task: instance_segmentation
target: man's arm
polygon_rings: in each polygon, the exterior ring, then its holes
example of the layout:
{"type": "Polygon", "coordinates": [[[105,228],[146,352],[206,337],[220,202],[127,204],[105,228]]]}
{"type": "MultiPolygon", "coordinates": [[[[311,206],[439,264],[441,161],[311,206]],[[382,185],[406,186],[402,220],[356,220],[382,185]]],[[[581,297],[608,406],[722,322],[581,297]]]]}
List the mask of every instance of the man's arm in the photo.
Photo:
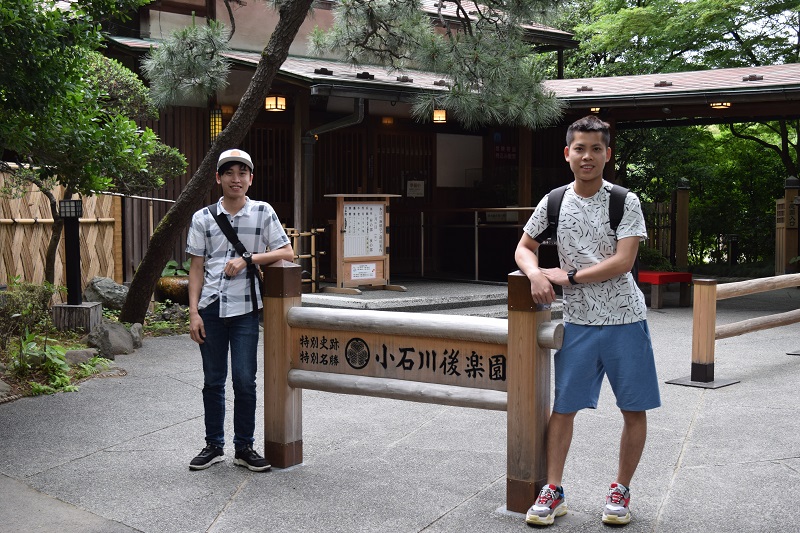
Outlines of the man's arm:
{"type": "Polygon", "coordinates": [[[538,265],[538,257],[536,253],[540,243],[530,237],[527,233],[523,232],[522,236],[517,246],[515,253],[515,261],[522,272],[528,277],[531,287],[531,294],[534,302],[538,304],[548,304],[553,302],[556,298],[555,292],[550,282],[538,265]]]}
{"type": "Polygon", "coordinates": [[[200,344],[204,343],[205,334],[203,321],[199,314],[198,306],[204,280],[204,258],[201,256],[190,255],[189,286],[188,291],[189,307],[190,333],[191,339],[200,344]]]}
{"type": "MultiPolygon", "coordinates": [[[[578,283],[593,283],[605,281],[630,271],[634,264],[638,251],[640,239],[637,235],[620,239],[617,243],[616,254],[594,265],[577,271],[573,278],[578,283]]],[[[550,282],[563,286],[570,285],[566,271],[559,268],[542,270],[544,274],[550,282]]]]}
{"type": "Polygon", "coordinates": [[[290,262],[294,262],[294,252],[291,244],[287,244],[278,249],[255,254],[251,257],[254,264],[267,266],[280,260],[285,260],[290,262]]]}

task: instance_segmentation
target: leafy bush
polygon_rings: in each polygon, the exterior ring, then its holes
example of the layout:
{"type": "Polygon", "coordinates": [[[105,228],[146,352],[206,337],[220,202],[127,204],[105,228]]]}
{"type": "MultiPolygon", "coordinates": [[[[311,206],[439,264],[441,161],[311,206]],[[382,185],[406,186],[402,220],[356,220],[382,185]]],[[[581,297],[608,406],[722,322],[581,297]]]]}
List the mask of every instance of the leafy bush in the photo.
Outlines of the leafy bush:
{"type": "Polygon", "coordinates": [[[640,270],[663,271],[667,271],[667,272],[675,270],[668,258],[665,257],[657,250],[640,243],[638,255],[640,270]]]}
{"type": "Polygon", "coordinates": [[[0,351],[4,351],[7,347],[10,339],[17,337],[28,331],[36,330],[43,324],[51,320],[50,309],[50,304],[52,297],[58,289],[53,285],[49,283],[36,284],[19,281],[18,277],[13,279],[6,291],[0,292],[0,351]]]}
{"type": "Polygon", "coordinates": [[[188,275],[191,263],[190,259],[185,260],[181,265],[176,260],[172,259],[167,262],[161,274],[162,277],[171,276],[183,276],[188,275]]]}

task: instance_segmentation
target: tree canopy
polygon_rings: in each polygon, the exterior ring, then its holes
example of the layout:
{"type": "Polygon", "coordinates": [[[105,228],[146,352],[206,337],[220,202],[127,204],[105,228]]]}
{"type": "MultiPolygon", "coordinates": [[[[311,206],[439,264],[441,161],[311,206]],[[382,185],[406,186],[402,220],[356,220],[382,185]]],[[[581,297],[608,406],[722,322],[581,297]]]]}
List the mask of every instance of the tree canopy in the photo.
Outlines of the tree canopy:
{"type": "Polygon", "coordinates": [[[101,28],[97,21],[102,17],[122,16],[148,0],[79,0],[60,10],[58,3],[50,0],[21,0],[17,2],[0,4],[0,62],[4,75],[0,80],[0,146],[4,153],[1,171],[6,172],[5,191],[8,195],[32,182],[48,197],[55,224],[47,255],[45,278],[53,283],[56,251],[62,226],[53,190],[56,185],[63,185],[65,199],[76,193],[87,195],[109,191],[133,193],[149,190],[184,172],[186,163],[178,151],[159,142],[152,130],[139,128],[134,120],[156,115],[157,110],[149,103],[148,92],[136,75],[118,63],[103,56],[96,51],[102,44],[101,28]]]}
{"type": "MultiPolygon", "coordinates": [[[[772,238],[763,238],[774,231],[774,198],[780,195],[784,179],[799,172],[798,141],[800,121],[784,119],[762,123],[745,123],[711,127],[686,127],[619,131],[617,138],[618,177],[649,201],[666,202],[680,180],[687,179],[691,186],[691,251],[693,261],[722,260],[724,235],[739,234],[740,253],[749,261],[767,260],[772,252],[772,238]]],[[[606,0],[572,0],[562,4],[559,15],[553,22],[562,29],[575,32],[581,44],[580,49],[566,53],[566,77],[627,75],[790,63],[800,61],[800,2],[781,0],[654,0],[632,1],[606,0]]]]}
{"type": "Polygon", "coordinates": [[[328,29],[316,28],[310,40],[316,52],[337,52],[352,63],[377,63],[394,69],[415,68],[441,74],[448,84],[448,90],[438,94],[419,95],[414,102],[413,116],[422,122],[430,119],[434,108],[444,108],[459,122],[470,128],[494,124],[518,125],[536,129],[553,124],[561,116],[561,104],[542,86],[543,72],[538,68],[532,44],[526,36],[526,25],[538,20],[556,3],[548,0],[536,0],[509,2],[490,0],[478,3],[459,0],[438,3],[437,12],[433,19],[421,9],[421,2],[417,0],[342,0],[334,6],[334,25],[328,29]]]}

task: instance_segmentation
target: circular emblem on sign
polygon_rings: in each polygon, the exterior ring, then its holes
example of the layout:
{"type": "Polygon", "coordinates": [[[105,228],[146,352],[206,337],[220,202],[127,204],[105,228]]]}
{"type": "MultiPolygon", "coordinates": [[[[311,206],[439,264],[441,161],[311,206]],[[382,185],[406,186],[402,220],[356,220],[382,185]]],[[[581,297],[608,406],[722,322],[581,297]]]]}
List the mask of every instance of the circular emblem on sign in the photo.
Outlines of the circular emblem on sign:
{"type": "Polygon", "coordinates": [[[370,357],[370,353],[369,348],[365,341],[359,338],[351,338],[345,348],[345,358],[350,366],[355,369],[363,369],[368,364],[370,357]]]}

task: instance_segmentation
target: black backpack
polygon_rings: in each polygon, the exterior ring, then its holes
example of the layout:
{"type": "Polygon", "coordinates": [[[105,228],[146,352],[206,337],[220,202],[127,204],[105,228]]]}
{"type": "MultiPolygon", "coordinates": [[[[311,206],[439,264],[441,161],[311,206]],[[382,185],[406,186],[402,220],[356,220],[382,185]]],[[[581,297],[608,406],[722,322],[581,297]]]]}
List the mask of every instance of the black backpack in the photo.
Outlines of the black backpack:
{"type": "MultiPolygon", "coordinates": [[[[541,244],[546,240],[554,237],[558,222],[561,204],[567,188],[572,184],[568,184],[554,189],[548,194],[547,210],[548,226],[534,239],[541,244]]],[[[610,227],[615,233],[621,221],[624,211],[625,200],[629,190],[613,183],[610,192],[609,215],[610,227]]],[[[638,254],[631,271],[633,275],[634,280],[638,282],[639,261],[638,254]]]]}

